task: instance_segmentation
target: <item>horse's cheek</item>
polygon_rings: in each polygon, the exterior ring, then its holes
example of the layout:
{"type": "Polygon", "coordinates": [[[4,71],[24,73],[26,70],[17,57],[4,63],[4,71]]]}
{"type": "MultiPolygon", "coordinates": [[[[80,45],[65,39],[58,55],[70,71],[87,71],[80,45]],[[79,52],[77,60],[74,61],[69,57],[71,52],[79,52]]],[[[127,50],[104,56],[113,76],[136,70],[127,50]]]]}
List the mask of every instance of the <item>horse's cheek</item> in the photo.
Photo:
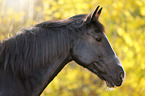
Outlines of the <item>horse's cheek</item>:
{"type": "Polygon", "coordinates": [[[95,56],[91,54],[94,53],[90,50],[88,49],[90,48],[86,48],[84,45],[82,48],[78,48],[82,50],[74,50],[74,55],[73,55],[76,61],[77,60],[79,62],[83,63],[83,66],[85,64],[86,65],[90,64],[94,58],[93,56],[95,56]]]}

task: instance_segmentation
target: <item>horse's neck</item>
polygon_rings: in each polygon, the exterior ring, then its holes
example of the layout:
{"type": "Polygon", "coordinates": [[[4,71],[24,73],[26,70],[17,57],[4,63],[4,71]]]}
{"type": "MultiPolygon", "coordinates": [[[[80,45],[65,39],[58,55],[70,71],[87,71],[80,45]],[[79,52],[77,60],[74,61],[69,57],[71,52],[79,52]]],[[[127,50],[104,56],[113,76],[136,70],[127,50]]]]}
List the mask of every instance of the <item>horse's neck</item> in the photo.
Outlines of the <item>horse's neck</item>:
{"type": "Polygon", "coordinates": [[[25,84],[26,89],[30,90],[28,91],[33,95],[31,96],[35,96],[40,95],[40,94],[44,89],[47,85],[48,84],[53,80],[53,79],[61,70],[70,60],[71,62],[70,56],[66,55],[68,56],[64,56],[55,61],[53,64],[48,64],[48,66],[41,68],[38,70],[28,75],[25,76],[27,77],[23,79],[26,79],[24,84],[25,84]]]}

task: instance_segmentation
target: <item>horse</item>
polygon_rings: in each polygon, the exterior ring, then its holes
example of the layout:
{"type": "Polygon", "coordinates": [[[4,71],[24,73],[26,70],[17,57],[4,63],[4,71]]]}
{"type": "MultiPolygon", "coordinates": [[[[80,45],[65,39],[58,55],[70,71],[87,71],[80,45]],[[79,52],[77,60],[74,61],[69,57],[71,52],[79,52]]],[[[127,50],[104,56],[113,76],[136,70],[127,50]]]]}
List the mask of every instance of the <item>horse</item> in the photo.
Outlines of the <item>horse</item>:
{"type": "Polygon", "coordinates": [[[42,93],[45,88],[63,68],[66,65],[70,62],[73,61],[95,74],[101,79],[105,81],[108,87],[112,87],[121,86],[123,81],[125,77],[125,72],[123,67],[120,61],[115,53],[112,48],[105,34],[104,27],[98,20],[102,9],[98,6],[94,11],[89,14],[76,15],[68,19],[56,21],[47,21],[34,25],[31,27],[20,30],[20,32],[14,36],[8,39],[4,40],[0,43],[0,96],[38,96],[42,93]]]}

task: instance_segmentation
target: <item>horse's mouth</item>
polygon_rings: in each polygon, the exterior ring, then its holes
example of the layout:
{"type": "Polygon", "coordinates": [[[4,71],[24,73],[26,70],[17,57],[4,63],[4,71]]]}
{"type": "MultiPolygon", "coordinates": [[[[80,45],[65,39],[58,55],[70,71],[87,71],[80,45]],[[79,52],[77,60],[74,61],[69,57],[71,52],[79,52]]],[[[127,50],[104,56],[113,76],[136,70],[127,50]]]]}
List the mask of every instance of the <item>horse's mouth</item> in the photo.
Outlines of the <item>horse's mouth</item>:
{"type": "Polygon", "coordinates": [[[109,76],[109,78],[105,73],[105,77],[103,73],[102,75],[98,73],[97,72],[98,77],[102,80],[106,82],[107,87],[113,88],[114,87],[121,86],[123,81],[119,81],[118,83],[115,81],[109,76]]]}
{"type": "Polygon", "coordinates": [[[97,72],[98,77],[102,80],[106,82],[107,87],[111,87],[109,88],[114,87],[116,87],[115,83],[114,83],[112,79],[110,82],[110,80],[106,78],[102,75],[98,73],[97,72]]]}
{"type": "Polygon", "coordinates": [[[111,76],[108,76],[105,70],[98,70],[98,66],[95,66],[99,63],[94,62],[96,63],[92,63],[89,67],[89,70],[98,75],[98,77],[102,80],[106,82],[107,87],[111,87],[109,88],[119,86],[123,83],[122,82],[121,80],[120,83],[116,84],[111,76]]]}

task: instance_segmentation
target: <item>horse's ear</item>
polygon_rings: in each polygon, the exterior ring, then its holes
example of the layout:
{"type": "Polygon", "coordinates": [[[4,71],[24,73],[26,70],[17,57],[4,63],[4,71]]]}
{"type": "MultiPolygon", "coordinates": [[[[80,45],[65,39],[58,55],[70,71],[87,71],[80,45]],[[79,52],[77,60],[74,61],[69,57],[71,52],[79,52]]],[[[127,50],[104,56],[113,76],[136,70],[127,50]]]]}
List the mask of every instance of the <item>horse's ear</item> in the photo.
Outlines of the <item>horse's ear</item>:
{"type": "Polygon", "coordinates": [[[94,11],[87,16],[86,21],[87,22],[92,23],[90,22],[98,20],[99,17],[101,13],[102,9],[102,6],[99,11],[98,8],[99,10],[99,5],[94,11]]]}

